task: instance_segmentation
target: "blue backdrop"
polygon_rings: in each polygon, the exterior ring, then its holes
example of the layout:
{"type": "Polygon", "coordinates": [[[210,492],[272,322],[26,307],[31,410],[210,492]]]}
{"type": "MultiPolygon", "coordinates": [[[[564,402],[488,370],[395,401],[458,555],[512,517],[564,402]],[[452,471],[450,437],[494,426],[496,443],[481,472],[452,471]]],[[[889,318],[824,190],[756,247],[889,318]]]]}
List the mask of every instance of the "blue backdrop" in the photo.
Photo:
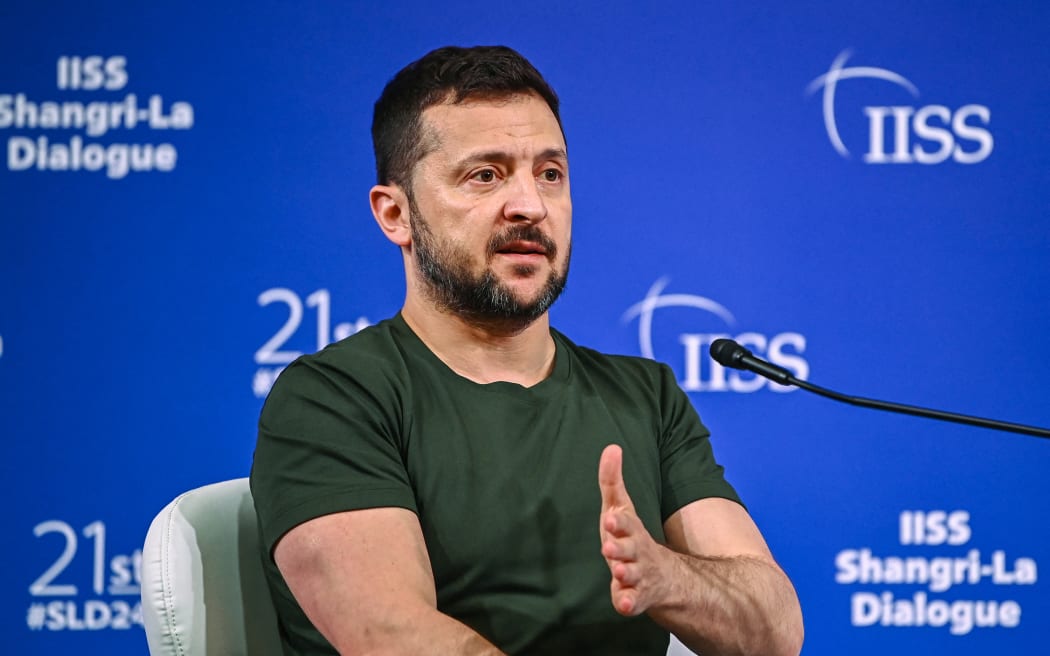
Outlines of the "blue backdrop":
{"type": "Polygon", "coordinates": [[[393,72],[434,46],[505,42],[528,56],[560,92],[570,152],[575,214],[574,272],[553,314],[555,325],[581,344],[668,361],[714,434],[715,449],[801,596],[808,631],[804,654],[1042,654],[1050,634],[1050,597],[1038,569],[1050,561],[1048,441],[854,408],[721,369],[706,354],[711,339],[727,334],[811,381],[858,394],[1049,426],[1050,292],[1050,4],[1036,2],[696,3],[488,6],[476,3],[257,3],[155,7],[14,2],[0,6],[0,217],[0,433],[11,452],[3,461],[4,498],[10,508],[0,613],[10,654],[146,654],[137,608],[139,549],[152,516],[181,490],[248,474],[262,398],[283,363],[397,311],[403,296],[401,258],[373,224],[365,195],[374,178],[369,130],[372,102],[393,72]]]}

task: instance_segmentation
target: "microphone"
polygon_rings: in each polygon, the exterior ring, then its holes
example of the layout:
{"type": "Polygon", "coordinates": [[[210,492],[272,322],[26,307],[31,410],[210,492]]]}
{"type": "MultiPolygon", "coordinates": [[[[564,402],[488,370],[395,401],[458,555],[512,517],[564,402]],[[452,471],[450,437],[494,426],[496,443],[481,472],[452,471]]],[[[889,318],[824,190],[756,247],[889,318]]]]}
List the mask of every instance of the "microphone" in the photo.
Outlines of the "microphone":
{"type": "Polygon", "coordinates": [[[749,370],[782,385],[795,385],[796,381],[790,372],[783,368],[755,357],[750,351],[731,339],[722,338],[714,341],[710,347],[710,353],[716,361],[724,366],[744,370],[749,370]]]}
{"type": "Polygon", "coordinates": [[[782,385],[795,386],[828,398],[853,405],[976,426],[1046,438],[1050,438],[1050,429],[908,405],[842,394],[799,379],[783,368],[756,357],[747,349],[731,339],[721,338],[714,341],[710,347],[710,353],[716,362],[726,367],[750,371],[782,385]]]}

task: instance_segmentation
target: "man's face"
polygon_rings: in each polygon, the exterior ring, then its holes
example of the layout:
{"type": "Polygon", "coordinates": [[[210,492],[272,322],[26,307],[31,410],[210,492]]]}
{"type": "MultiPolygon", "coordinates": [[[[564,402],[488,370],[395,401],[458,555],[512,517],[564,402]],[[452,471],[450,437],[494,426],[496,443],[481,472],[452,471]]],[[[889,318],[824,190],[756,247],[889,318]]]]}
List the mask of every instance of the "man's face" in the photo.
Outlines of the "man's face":
{"type": "Polygon", "coordinates": [[[564,287],[568,269],[571,238],[571,213],[566,146],[556,119],[544,101],[535,95],[517,95],[506,99],[469,101],[455,105],[443,104],[426,109],[423,114],[424,131],[435,144],[415,167],[409,201],[412,226],[412,248],[415,271],[430,298],[442,308],[474,321],[528,323],[545,313],[564,287]]]}

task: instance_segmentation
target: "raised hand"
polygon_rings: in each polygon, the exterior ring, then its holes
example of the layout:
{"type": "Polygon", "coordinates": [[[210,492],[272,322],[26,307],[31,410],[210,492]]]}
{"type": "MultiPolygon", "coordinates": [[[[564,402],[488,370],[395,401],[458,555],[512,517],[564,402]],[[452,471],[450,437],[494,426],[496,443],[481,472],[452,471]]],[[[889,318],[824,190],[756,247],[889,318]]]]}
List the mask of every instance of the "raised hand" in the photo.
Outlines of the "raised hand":
{"type": "Polygon", "coordinates": [[[601,552],[611,571],[611,599],[614,607],[620,614],[628,616],[637,615],[644,612],[661,598],[665,591],[666,580],[665,571],[671,564],[673,557],[669,550],[655,542],[637,515],[622,476],[622,449],[616,445],[609,445],[603,450],[599,465],[599,483],[602,501],[600,521],[601,552]]]}

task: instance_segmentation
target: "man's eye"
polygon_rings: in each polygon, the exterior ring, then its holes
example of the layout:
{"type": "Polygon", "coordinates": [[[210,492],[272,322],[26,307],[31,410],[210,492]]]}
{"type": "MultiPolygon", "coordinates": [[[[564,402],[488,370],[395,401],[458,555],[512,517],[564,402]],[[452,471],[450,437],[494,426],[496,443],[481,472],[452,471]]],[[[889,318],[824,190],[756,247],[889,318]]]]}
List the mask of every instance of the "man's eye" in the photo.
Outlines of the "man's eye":
{"type": "Polygon", "coordinates": [[[491,182],[495,180],[495,173],[490,169],[486,169],[478,172],[473,175],[474,179],[480,182],[491,182]]]}
{"type": "Polygon", "coordinates": [[[546,169],[542,174],[545,181],[551,182],[556,182],[562,179],[562,174],[559,170],[555,169],[546,169]]]}

